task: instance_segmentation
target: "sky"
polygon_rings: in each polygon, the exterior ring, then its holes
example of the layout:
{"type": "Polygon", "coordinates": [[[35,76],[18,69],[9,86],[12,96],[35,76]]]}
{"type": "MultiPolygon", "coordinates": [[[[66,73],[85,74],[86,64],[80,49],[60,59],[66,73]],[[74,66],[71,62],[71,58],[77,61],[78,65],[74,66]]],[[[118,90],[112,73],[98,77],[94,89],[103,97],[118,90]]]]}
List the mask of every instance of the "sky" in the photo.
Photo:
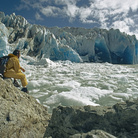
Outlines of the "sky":
{"type": "Polygon", "coordinates": [[[76,27],[91,28],[96,27],[106,29],[114,28],[115,29],[120,29],[121,32],[123,32],[127,33],[131,35],[134,34],[138,37],[138,0],[13,0],[13,1],[9,3],[9,0],[2,0],[0,6],[0,11],[4,12],[6,14],[4,15],[9,15],[13,13],[23,16],[29,23],[42,25],[48,27],[52,27],[56,26],[61,27],[76,27]]]}

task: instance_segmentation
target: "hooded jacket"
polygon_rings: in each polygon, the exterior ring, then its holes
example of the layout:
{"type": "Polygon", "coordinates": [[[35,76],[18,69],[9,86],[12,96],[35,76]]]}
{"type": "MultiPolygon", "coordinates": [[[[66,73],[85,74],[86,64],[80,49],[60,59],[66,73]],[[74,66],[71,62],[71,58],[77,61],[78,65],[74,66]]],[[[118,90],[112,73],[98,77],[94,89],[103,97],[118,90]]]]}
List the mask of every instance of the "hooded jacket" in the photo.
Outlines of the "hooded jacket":
{"type": "Polygon", "coordinates": [[[10,57],[6,65],[6,72],[10,70],[11,71],[15,71],[16,73],[20,73],[21,72],[21,68],[18,57],[17,56],[13,54],[9,54],[8,56],[10,57]]]}
{"type": "Polygon", "coordinates": [[[6,65],[6,71],[4,73],[4,77],[18,79],[20,79],[23,87],[27,86],[28,82],[27,82],[25,74],[24,74],[20,71],[24,69],[20,66],[18,57],[17,56],[13,54],[9,54],[8,56],[10,57],[6,65]]]}

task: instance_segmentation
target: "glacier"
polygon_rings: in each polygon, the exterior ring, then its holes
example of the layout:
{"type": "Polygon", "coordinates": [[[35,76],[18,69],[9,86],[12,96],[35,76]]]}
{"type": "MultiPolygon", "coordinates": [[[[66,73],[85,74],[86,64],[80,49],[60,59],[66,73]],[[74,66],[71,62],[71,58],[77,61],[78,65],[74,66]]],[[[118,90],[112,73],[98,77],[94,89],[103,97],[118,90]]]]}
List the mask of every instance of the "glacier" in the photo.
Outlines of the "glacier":
{"type": "Polygon", "coordinates": [[[0,57],[7,54],[15,49],[20,49],[23,55],[34,57],[39,60],[47,58],[53,61],[62,60],[64,61],[67,60],[78,63],[83,62],[95,62],[101,63],[106,62],[116,64],[138,64],[138,41],[135,35],[131,36],[125,33],[120,32],[120,30],[116,29],[111,29],[109,30],[97,28],[88,29],[84,28],[66,27],[62,28],[56,27],[49,28],[44,26],[34,24],[30,24],[24,17],[15,15],[15,13],[6,16],[4,12],[0,12],[0,57]]]}

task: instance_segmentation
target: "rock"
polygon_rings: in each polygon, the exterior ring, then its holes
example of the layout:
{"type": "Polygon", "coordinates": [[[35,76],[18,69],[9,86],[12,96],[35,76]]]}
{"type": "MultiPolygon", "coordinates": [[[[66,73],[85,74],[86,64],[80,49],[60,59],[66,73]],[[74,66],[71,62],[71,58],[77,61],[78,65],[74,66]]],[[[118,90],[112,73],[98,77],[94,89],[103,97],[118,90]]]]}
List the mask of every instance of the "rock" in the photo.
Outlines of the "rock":
{"type": "Polygon", "coordinates": [[[93,130],[87,133],[77,134],[76,134],[72,136],[68,137],[71,138],[116,138],[116,137],[104,131],[100,130],[93,130]]]}
{"type": "Polygon", "coordinates": [[[27,94],[20,91],[20,90],[13,86],[12,82],[9,79],[4,81],[1,77],[0,80],[0,138],[39,138],[43,137],[46,127],[47,127],[50,116],[47,111],[47,108],[38,103],[33,97],[27,94]]]}
{"type": "MultiPolygon", "coordinates": [[[[79,138],[83,136],[89,135],[92,135],[89,137],[93,137],[94,133],[90,134],[90,133],[92,130],[95,131],[101,130],[106,132],[110,134],[112,134],[112,136],[119,137],[135,138],[138,137],[138,100],[134,101],[127,101],[122,103],[118,103],[111,107],[97,106],[98,107],[93,106],[75,107],[66,107],[60,106],[54,109],[53,112],[50,122],[47,129],[46,130],[44,137],[61,138],[70,138],[68,137],[79,138]]],[[[102,137],[102,131],[101,134],[97,134],[98,138],[102,137]]],[[[107,137],[108,136],[104,134],[103,138],[107,137]]]]}

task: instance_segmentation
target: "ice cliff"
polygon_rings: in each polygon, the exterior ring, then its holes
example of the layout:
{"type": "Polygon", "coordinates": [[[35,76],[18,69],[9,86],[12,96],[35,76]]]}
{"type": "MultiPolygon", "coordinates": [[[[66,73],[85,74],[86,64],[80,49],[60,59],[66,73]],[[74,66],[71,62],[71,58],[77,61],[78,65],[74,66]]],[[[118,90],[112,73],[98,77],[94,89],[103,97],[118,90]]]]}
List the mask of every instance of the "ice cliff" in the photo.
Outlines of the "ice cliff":
{"type": "Polygon", "coordinates": [[[70,46],[71,47],[80,55],[83,60],[83,61],[94,62],[107,62],[112,63],[127,64],[131,64],[138,63],[138,42],[135,36],[131,36],[124,33],[122,33],[118,30],[111,29],[108,31],[109,30],[94,28],[94,29],[74,28],[67,27],[63,28],[59,28],[55,27],[56,28],[49,28],[49,29],[56,37],[58,39],[63,43],[70,46]]]}
{"type": "Polygon", "coordinates": [[[15,14],[5,16],[5,15],[2,11],[0,14],[0,52],[1,56],[8,53],[8,51],[11,51],[16,48],[20,49],[23,53],[27,55],[36,57],[41,58],[48,58],[52,60],[69,60],[73,62],[82,62],[82,61],[78,53],[70,47],[67,45],[65,45],[55,38],[54,34],[53,34],[45,27],[37,25],[32,25],[28,23],[26,19],[20,16],[16,16],[15,14]]]}
{"type": "Polygon", "coordinates": [[[6,15],[2,12],[0,12],[0,56],[6,54],[16,48],[20,48],[25,55],[33,56],[39,58],[48,58],[54,61],[57,60],[69,60],[73,62],[105,62],[123,64],[138,64],[138,41],[135,36],[131,36],[124,33],[122,33],[118,30],[111,29],[109,30],[95,28],[91,29],[79,28],[69,27],[61,28],[55,27],[49,28],[42,26],[29,24],[27,20],[20,16],[16,16],[14,13],[10,15],[6,15]]]}

